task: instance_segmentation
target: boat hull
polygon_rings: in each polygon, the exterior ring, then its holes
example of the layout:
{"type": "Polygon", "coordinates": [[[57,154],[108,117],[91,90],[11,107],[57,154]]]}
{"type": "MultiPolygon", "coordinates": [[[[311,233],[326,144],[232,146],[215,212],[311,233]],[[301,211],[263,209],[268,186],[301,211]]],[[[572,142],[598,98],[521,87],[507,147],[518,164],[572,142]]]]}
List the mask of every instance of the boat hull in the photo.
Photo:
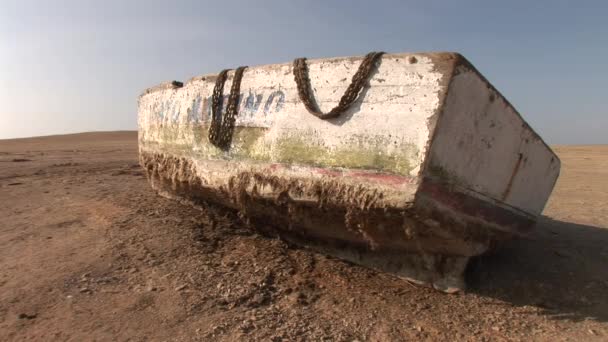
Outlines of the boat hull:
{"type": "MultiPolygon", "coordinates": [[[[513,108],[465,59],[456,54],[402,54],[385,56],[354,106],[340,118],[321,120],[309,114],[299,101],[288,64],[252,68],[243,75],[239,115],[230,150],[223,150],[211,145],[207,136],[210,118],[210,96],[214,82],[214,75],[194,78],[183,86],[167,84],[145,91],[139,101],[140,159],[153,188],[162,195],[195,205],[212,202],[237,210],[259,231],[345,260],[384,271],[447,292],[465,289],[463,274],[469,258],[486,253],[504,240],[530,232],[546,201],[559,173],[559,160],[513,108]]],[[[340,82],[352,73],[360,58],[311,61],[311,83],[325,85],[315,91],[321,107],[334,105],[349,82],[340,82]]]]}

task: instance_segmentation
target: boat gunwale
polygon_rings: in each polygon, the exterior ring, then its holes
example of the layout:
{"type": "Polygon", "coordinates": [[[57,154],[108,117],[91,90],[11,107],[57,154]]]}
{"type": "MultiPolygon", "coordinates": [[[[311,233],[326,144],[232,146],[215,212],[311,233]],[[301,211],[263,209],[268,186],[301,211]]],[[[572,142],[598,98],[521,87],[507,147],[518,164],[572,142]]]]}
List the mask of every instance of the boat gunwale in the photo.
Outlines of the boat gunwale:
{"type": "MultiPolygon", "coordinates": [[[[168,81],[162,82],[155,86],[145,88],[139,96],[140,98],[151,93],[168,89],[179,89],[197,81],[214,81],[219,73],[209,73],[192,77],[185,82],[184,82],[182,86],[176,86],[174,81],[168,81]]],[[[446,60],[455,59],[460,55],[456,52],[405,52],[403,53],[385,53],[381,58],[381,60],[387,58],[400,58],[416,56],[422,56],[430,58],[434,61],[444,59],[446,60]]],[[[359,55],[357,56],[345,56],[322,58],[315,58],[307,59],[307,62],[313,64],[321,62],[338,62],[347,60],[356,61],[362,60],[366,55],[359,55]]],[[[277,68],[285,66],[291,66],[293,62],[281,62],[283,63],[263,64],[248,67],[248,69],[277,68]]],[[[231,78],[234,74],[234,70],[230,70],[228,73],[228,78],[231,78]]]]}

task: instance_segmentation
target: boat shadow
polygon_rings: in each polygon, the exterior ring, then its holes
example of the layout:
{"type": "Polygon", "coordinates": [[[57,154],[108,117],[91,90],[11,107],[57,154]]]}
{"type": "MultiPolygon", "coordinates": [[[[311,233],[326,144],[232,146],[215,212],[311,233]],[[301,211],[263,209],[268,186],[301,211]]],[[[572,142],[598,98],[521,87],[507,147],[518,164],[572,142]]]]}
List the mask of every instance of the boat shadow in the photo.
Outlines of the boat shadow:
{"type": "Polygon", "coordinates": [[[510,241],[495,253],[477,258],[472,262],[467,274],[470,292],[508,302],[517,306],[534,306],[541,309],[542,313],[554,319],[582,320],[589,319],[608,322],[608,228],[603,228],[555,220],[543,216],[539,221],[534,233],[529,237],[510,241]]]}

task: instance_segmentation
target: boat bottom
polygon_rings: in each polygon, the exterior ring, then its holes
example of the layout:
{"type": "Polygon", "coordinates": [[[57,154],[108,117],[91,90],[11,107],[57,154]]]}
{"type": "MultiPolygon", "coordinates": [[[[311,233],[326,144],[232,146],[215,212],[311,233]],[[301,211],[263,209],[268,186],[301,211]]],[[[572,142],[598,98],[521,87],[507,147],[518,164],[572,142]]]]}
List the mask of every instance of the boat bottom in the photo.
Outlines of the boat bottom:
{"type": "Polygon", "coordinates": [[[390,273],[419,285],[427,286],[449,293],[465,290],[464,273],[470,257],[485,253],[500,235],[486,230],[464,231],[462,227],[445,226],[415,210],[411,203],[404,203],[398,207],[382,199],[391,197],[389,190],[369,184],[358,182],[349,185],[349,178],[328,181],[327,177],[307,177],[301,174],[258,172],[252,169],[224,168],[222,173],[208,171],[214,167],[207,161],[201,166],[187,158],[170,156],[154,153],[140,153],[140,161],[153,188],[161,195],[198,206],[208,201],[238,210],[251,224],[254,228],[266,235],[275,236],[295,244],[367,267],[390,273]]]}
{"type": "Polygon", "coordinates": [[[306,236],[289,231],[275,230],[277,229],[268,230],[263,221],[255,220],[256,227],[268,236],[275,236],[294,244],[308,248],[322,254],[328,255],[366,267],[395,275],[417,285],[430,287],[448,293],[454,293],[465,290],[466,286],[464,274],[470,258],[466,256],[446,255],[420,251],[413,252],[394,250],[385,250],[380,248],[372,249],[365,245],[361,245],[351,242],[342,240],[338,241],[321,237],[306,236]]]}

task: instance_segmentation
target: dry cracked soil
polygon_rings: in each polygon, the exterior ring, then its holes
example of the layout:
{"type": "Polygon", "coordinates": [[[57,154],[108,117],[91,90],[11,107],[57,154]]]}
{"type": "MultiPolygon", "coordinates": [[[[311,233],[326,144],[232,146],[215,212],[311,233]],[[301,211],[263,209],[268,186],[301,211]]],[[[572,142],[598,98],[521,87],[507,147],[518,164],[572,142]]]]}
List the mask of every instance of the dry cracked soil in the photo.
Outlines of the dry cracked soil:
{"type": "Polygon", "coordinates": [[[258,235],[232,212],[211,205],[198,210],[161,197],[152,192],[137,161],[137,132],[104,132],[0,141],[0,340],[123,341],[399,341],[403,340],[522,341],[608,341],[608,146],[555,146],[562,161],[562,175],[535,232],[524,239],[513,240],[496,253],[476,260],[468,271],[468,292],[451,296],[415,286],[387,274],[380,273],[258,235]]]}

